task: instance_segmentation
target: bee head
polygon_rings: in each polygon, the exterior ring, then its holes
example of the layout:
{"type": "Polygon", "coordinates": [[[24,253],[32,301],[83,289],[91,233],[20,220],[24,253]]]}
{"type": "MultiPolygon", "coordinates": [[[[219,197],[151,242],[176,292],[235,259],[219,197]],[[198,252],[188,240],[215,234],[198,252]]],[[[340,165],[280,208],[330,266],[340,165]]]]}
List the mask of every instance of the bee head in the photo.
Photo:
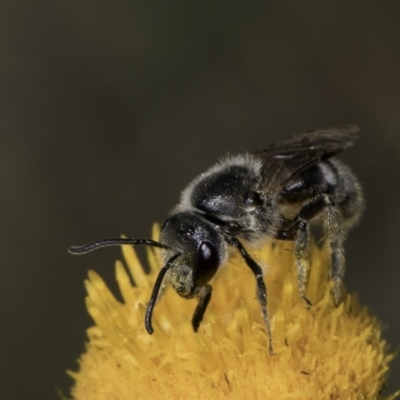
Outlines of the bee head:
{"type": "Polygon", "coordinates": [[[180,254],[173,262],[169,271],[169,282],[179,295],[186,298],[191,298],[212,278],[225,258],[226,252],[226,247],[222,237],[211,225],[192,213],[177,213],[169,218],[163,225],[161,231],[160,241],[169,248],[162,251],[163,257],[168,260],[173,254],[180,254]]]}

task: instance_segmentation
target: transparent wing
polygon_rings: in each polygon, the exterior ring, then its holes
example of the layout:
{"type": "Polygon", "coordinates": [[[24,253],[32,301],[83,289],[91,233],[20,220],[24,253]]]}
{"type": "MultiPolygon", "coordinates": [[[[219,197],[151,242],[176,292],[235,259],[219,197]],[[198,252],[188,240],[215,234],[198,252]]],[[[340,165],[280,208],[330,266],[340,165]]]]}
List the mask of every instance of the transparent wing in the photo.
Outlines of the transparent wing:
{"type": "Polygon", "coordinates": [[[357,125],[348,125],[341,127],[337,127],[324,130],[317,130],[294,136],[272,144],[261,150],[253,153],[262,160],[263,167],[261,173],[262,179],[260,183],[260,190],[271,195],[288,182],[290,179],[314,165],[335,155],[353,145],[358,136],[359,129],[357,125]]]}

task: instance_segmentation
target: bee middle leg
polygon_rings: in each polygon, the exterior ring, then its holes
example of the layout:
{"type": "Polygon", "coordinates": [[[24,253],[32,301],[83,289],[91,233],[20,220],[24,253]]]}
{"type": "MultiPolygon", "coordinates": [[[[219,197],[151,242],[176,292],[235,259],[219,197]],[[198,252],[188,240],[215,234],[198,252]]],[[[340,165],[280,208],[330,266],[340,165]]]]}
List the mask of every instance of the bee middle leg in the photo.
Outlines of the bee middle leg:
{"type": "Polygon", "coordinates": [[[306,219],[309,210],[303,208],[294,220],[284,219],[281,229],[275,234],[275,239],[295,242],[295,251],[297,274],[299,294],[309,307],[311,307],[312,303],[305,294],[308,277],[308,273],[310,268],[310,263],[308,255],[308,225],[306,219]]]}
{"type": "Polygon", "coordinates": [[[306,288],[310,267],[310,263],[308,251],[309,234],[308,233],[308,223],[304,220],[299,220],[297,223],[297,233],[295,241],[295,252],[297,272],[298,286],[299,293],[301,297],[307,304],[310,308],[312,306],[312,302],[310,300],[306,295],[306,288]]]}
{"type": "Polygon", "coordinates": [[[295,242],[295,254],[298,279],[298,286],[300,295],[309,307],[313,305],[306,295],[306,287],[308,279],[309,270],[311,265],[308,251],[309,237],[309,221],[322,212],[326,211],[328,206],[332,203],[328,195],[322,194],[305,205],[302,208],[294,220],[293,225],[296,229],[295,242]]]}
{"type": "Polygon", "coordinates": [[[346,236],[346,232],[343,225],[343,216],[340,210],[332,203],[326,206],[323,212],[323,218],[324,230],[325,230],[329,248],[331,255],[331,271],[330,276],[334,283],[333,292],[334,302],[337,307],[340,303],[341,299],[341,288],[345,270],[344,243],[346,236]]]}
{"type": "Polygon", "coordinates": [[[265,283],[263,277],[263,272],[261,267],[251,257],[247,251],[240,242],[240,241],[233,237],[230,240],[231,244],[235,246],[238,250],[246,263],[249,267],[253,273],[256,279],[256,285],[257,297],[261,307],[262,312],[268,335],[268,340],[269,354],[274,355],[273,349],[273,345],[271,328],[269,316],[267,308],[267,291],[265,283]]]}
{"type": "Polygon", "coordinates": [[[305,300],[307,304],[311,304],[305,295],[305,291],[310,263],[307,252],[308,244],[308,224],[307,222],[322,212],[323,227],[330,251],[331,255],[331,271],[330,275],[334,283],[333,293],[335,305],[339,305],[341,294],[341,284],[345,269],[344,252],[344,242],[346,235],[343,225],[343,218],[341,212],[329,195],[325,194],[321,195],[303,207],[296,218],[295,224],[297,227],[297,233],[295,241],[295,252],[298,275],[299,290],[301,297],[305,300]]]}

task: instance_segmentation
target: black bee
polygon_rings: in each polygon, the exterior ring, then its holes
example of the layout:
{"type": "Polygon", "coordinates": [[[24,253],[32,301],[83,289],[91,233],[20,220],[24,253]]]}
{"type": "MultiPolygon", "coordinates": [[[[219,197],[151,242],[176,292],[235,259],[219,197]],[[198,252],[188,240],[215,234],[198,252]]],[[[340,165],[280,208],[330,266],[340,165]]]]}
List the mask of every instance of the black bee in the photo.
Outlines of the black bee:
{"type": "Polygon", "coordinates": [[[334,282],[334,302],[339,305],[341,293],[341,282],[345,272],[344,243],[347,231],[359,220],[364,204],[361,186],[351,171],[333,156],[352,145],[356,139],[359,130],[357,126],[351,126],[312,131],[272,144],[260,151],[227,157],[193,180],[181,194],[181,199],[162,226],[159,242],[146,239],[108,239],[69,249],[72,254],[86,253],[101,247],[116,245],[137,245],[142,244],[159,247],[165,264],[159,273],[146,311],[145,326],[149,334],[153,334],[152,321],[153,310],[162,286],[169,282],[179,295],[185,298],[198,297],[198,303],[192,319],[193,330],[197,331],[211,298],[212,288],[209,282],[219,268],[227,259],[229,248],[236,248],[254,274],[256,281],[256,290],[269,338],[269,352],[273,352],[271,331],[267,308],[267,290],[264,282],[262,269],[250,256],[242,242],[257,245],[273,239],[294,241],[299,293],[307,304],[312,305],[305,294],[309,264],[307,253],[310,222],[322,225],[325,237],[331,253],[331,278],[334,282]]]}

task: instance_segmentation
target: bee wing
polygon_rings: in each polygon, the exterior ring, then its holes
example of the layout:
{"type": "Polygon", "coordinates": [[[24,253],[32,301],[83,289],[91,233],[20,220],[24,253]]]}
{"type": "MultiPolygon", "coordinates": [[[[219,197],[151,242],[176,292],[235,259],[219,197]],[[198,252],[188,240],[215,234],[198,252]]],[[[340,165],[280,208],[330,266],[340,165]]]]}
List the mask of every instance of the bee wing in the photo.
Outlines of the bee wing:
{"type": "Polygon", "coordinates": [[[359,129],[357,125],[347,125],[347,126],[332,128],[324,130],[317,130],[294,136],[272,144],[261,150],[253,153],[262,160],[262,168],[261,175],[260,190],[271,195],[275,193],[280,188],[292,178],[312,166],[337,154],[347,148],[353,145],[358,136],[359,129]]]}

